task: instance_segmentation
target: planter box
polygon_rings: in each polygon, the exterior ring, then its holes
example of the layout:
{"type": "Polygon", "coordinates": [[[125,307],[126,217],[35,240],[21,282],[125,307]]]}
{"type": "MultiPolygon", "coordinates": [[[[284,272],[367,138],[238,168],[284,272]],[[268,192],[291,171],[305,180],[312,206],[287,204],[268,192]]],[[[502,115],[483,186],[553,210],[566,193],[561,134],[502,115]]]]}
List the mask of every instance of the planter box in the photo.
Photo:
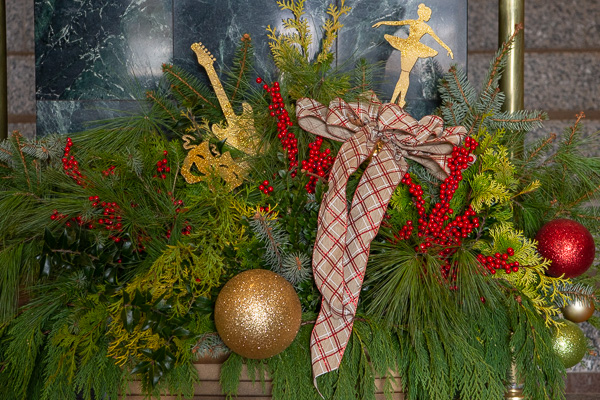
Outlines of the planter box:
{"type": "MultiPolygon", "coordinates": [[[[222,394],[219,379],[221,365],[226,357],[219,359],[204,359],[195,363],[199,376],[202,381],[202,385],[196,386],[194,400],[225,400],[226,396],[222,394]]],[[[245,365],[242,371],[237,398],[241,400],[271,400],[271,382],[268,376],[265,381],[264,392],[260,380],[254,383],[249,379],[245,365]]],[[[121,398],[124,400],[145,400],[139,381],[130,383],[130,394],[121,398]]],[[[376,379],[376,385],[377,389],[376,396],[376,400],[384,400],[385,396],[382,389],[384,381],[381,379],[376,379]]],[[[396,386],[391,398],[394,400],[404,400],[404,396],[400,391],[399,387],[396,386]]],[[[176,400],[178,396],[163,395],[160,400],[176,400]]]]}

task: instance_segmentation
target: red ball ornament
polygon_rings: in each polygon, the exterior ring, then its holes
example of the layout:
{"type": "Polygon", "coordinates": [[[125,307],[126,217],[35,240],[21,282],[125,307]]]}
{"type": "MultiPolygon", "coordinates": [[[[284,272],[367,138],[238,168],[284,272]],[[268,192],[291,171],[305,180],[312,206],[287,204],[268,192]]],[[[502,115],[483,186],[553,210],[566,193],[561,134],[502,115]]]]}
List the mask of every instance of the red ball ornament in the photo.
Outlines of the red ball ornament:
{"type": "Polygon", "coordinates": [[[538,243],[538,251],[544,257],[553,261],[547,271],[547,274],[554,277],[558,277],[564,274],[564,277],[569,278],[577,277],[587,271],[593,262],[595,255],[595,244],[592,235],[584,226],[577,222],[566,219],[559,219],[548,222],[540,229],[536,236],[538,243]]]}

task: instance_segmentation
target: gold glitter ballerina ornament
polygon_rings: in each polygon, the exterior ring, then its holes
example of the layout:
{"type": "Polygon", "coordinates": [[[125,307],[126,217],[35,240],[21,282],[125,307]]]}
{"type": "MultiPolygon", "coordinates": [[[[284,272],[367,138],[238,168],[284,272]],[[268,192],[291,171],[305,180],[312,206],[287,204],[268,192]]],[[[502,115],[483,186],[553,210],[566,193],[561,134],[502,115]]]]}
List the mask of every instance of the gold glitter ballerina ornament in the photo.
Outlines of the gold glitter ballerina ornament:
{"type": "Polygon", "coordinates": [[[406,39],[387,34],[383,36],[393,47],[401,52],[401,73],[390,102],[393,103],[400,97],[398,104],[404,108],[406,95],[409,85],[409,75],[415,64],[418,59],[432,57],[436,56],[439,52],[420,42],[421,38],[427,33],[431,36],[443,47],[448,51],[448,55],[453,59],[453,54],[451,49],[437,36],[433,30],[426,22],[430,20],[432,12],[430,8],[421,3],[418,7],[418,14],[419,18],[415,20],[389,21],[378,22],[372,26],[376,28],[383,25],[399,26],[404,25],[409,25],[409,35],[406,39]]]}

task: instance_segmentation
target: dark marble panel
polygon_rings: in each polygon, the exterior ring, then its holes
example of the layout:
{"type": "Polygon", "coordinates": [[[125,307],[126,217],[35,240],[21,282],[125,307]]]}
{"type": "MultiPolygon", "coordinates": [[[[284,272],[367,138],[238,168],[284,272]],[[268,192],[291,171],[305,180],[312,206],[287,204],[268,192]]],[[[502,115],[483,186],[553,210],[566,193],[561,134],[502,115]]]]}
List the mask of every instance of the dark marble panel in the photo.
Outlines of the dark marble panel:
{"type": "MultiPolygon", "coordinates": [[[[217,2],[209,0],[174,0],[174,62],[202,77],[203,72],[190,48],[191,43],[202,41],[215,56],[217,69],[231,66],[235,46],[245,32],[252,36],[255,48],[257,73],[266,77],[274,67],[270,58],[265,28],[270,25],[281,31],[283,27],[282,19],[292,16],[290,11],[281,11],[274,0],[225,0],[217,2]]],[[[390,99],[401,70],[400,52],[394,49],[384,38],[385,33],[406,38],[408,27],[384,26],[377,29],[371,27],[375,22],[386,20],[417,19],[418,0],[347,0],[346,5],[352,8],[349,14],[342,17],[340,22],[345,26],[341,29],[336,47],[338,68],[351,69],[359,58],[365,58],[372,63],[378,63],[381,82],[378,88],[384,101],[390,99]]],[[[446,50],[427,34],[420,41],[440,53],[434,58],[422,58],[417,61],[411,73],[411,82],[407,95],[407,108],[417,117],[431,112],[438,103],[435,85],[441,74],[454,63],[466,68],[467,18],[467,0],[431,0],[427,4],[432,10],[432,17],[428,23],[436,34],[453,50],[454,60],[447,56],[446,50]]],[[[305,5],[310,28],[314,35],[312,52],[316,52],[321,41],[322,31],[321,27],[328,17],[326,13],[329,1],[307,1],[305,5]]]]}
{"type": "MultiPolygon", "coordinates": [[[[197,64],[196,57],[189,47],[196,42],[202,42],[216,58],[215,70],[231,67],[235,49],[243,35],[247,33],[251,36],[256,57],[255,66],[258,74],[268,79],[274,68],[268,47],[267,26],[283,31],[283,18],[292,18],[291,11],[281,11],[274,0],[174,0],[174,62],[203,78],[202,68],[197,64]]],[[[306,14],[313,36],[312,54],[316,53],[322,34],[320,28],[326,19],[326,11],[329,1],[306,1],[305,6],[306,14]]]]}
{"type": "Polygon", "coordinates": [[[38,138],[46,135],[55,133],[64,134],[76,133],[90,127],[95,121],[99,121],[126,115],[126,113],[139,113],[140,109],[140,102],[133,100],[119,100],[75,101],[41,100],[37,102],[37,126],[36,133],[38,138]]]}
{"type": "Polygon", "coordinates": [[[57,99],[64,100],[87,99],[126,99],[135,97],[136,88],[154,86],[159,75],[161,63],[168,61],[172,56],[172,0],[35,0],[36,82],[37,100],[57,99]]]}
{"type": "MultiPolygon", "coordinates": [[[[402,62],[401,52],[392,47],[383,36],[387,34],[406,39],[409,35],[409,26],[398,26],[382,25],[377,28],[372,27],[376,22],[387,21],[418,20],[418,8],[422,0],[355,0],[346,2],[352,7],[351,13],[343,20],[344,27],[340,33],[337,48],[339,61],[363,57],[372,63],[379,63],[383,65],[382,81],[379,87],[381,100],[390,101],[397,81],[400,75],[402,62]]],[[[429,113],[438,105],[436,86],[437,79],[454,64],[466,69],[467,59],[467,0],[429,0],[424,3],[431,9],[431,19],[426,22],[440,39],[452,49],[454,59],[450,58],[447,51],[430,35],[426,33],[419,41],[439,53],[433,58],[419,58],[410,73],[410,82],[406,98],[406,107],[416,118],[429,113]]]]}

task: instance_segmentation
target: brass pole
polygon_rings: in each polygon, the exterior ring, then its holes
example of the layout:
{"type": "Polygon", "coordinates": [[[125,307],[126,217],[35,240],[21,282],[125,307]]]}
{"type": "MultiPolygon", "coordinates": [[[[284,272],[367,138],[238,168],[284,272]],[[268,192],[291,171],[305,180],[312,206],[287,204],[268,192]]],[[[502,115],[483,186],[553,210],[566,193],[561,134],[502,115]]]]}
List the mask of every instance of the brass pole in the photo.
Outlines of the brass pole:
{"type": "MultiPolygon", "coordinates": [[[[506,68],[500,83],[500,88],[506,97],[503,107],[504,111],[513,112],[524,109],[524,29],[516,35],[516,36],[508,56],[506,68]]],[[[499,0],[499,43],[502,44],[515,32],[515,26],[518,24],[524,25],[524,4],[525,0],[499,0]]]]}
{"type": "Polygon", "coordinates": [[[523,382],[517,379],[517,371],[515,362],[513,360],[509,373],[509,382],[504,396],[505,400],[525,400],[525,397],[523,395],[523,382]]]}
{"type": "Polygon", "coordinates": [[[0,140],[8,138],[8,108],[7,104],[8,100],[7,81],[7,62],[6,39],[6,23],[5,0],[0,0],[0,33],[2,36],[0,39],[0,140]]]}

